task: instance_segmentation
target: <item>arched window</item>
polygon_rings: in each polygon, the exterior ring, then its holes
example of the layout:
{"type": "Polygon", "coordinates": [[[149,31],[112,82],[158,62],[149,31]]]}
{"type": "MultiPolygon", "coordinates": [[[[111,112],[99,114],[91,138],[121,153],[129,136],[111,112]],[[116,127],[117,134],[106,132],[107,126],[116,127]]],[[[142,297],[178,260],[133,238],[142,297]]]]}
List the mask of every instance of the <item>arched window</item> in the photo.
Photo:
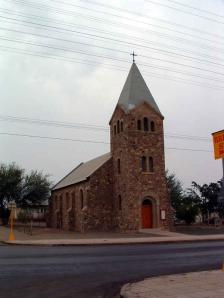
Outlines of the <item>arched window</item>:
{"type": "Polygon", "coordinates": [[[153,172],[154,171],[153,158],[151,157],[148,158],[149,166],[149,172],[153,172]]]}
{"type": "Polygon", "coordinates": [[[83,191],[81,188],[80,193],[80,209],[83,209],[84,205],[84,199],[83,195],[83,191]]]}
{"type": "Polygon", "coordinates": [[[66,209],[69,209],[69,195],[70,194],[66,193],[66,209]]]}
{"type": "Polygon", "coordinates": [[[123,121],[121,121],[120,124],[120,131],[123,132],[123,121]]]}
{"type": "Polygon", "coordinates": [[[151,125],[150,123],[151,127],[151,130],[152,132],[155,131],[155,125],[154,121],[151,121],[151,125]]]}
{"type": "Polygon", "coordinates": [[[143,121],[144,131],[149,131],[149,129],[148,118],[146,117],[144,117],[143,121]]]}
{"type": "Polygon", "coordinates": [[[114,135],[116,135],[116,125],[114,125],[114,135]]]}
{"type": "Polygon", "coordinates": [[[53,198],[53,204],[55,209],[57,209],[57,196],[56,194],[53,198]]]}
{"type": "Polygon", "coordinates": [[[56,203],[56,207],[59,211],[60,207],[60,197],[59,196],[55,199],[57,199],[56,203]]]}
{"type": "Polygon", "coordinates": [[[117,124],[117,133],[120,133],[120,121],[118,119],[117,124]]]}
{"type": "Polygon", "coordinates": [[[118,204],[119,210],[122,210],[122,202],[121,195],[119,195],[118,198],[118,204]]]}
{"type": "Polygon", "coordinates": [[[147,171],[147,167],[146,158],[144,155],[141,159],[141,163],[142,171],[146,172],[147,171]]]}
{"type": "Polygon", "coordinates": [[[63,206],[63,195],[61,193],[60,198],[60,207],[59,207],[62,212],[63,206]]]}
{"type": "Polygon", "coordinates": [[[121,166],[120,159],[117,160],[117,164],[118,174],[122,173],[121,172],[121,166]]]}
{"type": "Polygon", "coordinates": [[[72,198],[72,203],[71,204],[73,210],[75,207],[75,191],[73,191],[71,196],[72,198]]]}
{"type": "Polygon", "coordinates": [[[88,204],[89,198],[89,190],[86,191],[86,195],[85,206],[89,205],[88,204]]]}
{"type": "Polygon", "coordinates": [[[140,130],[141,130],[141,120],[138,120],[137,123],[137,129],[140,130]]]}

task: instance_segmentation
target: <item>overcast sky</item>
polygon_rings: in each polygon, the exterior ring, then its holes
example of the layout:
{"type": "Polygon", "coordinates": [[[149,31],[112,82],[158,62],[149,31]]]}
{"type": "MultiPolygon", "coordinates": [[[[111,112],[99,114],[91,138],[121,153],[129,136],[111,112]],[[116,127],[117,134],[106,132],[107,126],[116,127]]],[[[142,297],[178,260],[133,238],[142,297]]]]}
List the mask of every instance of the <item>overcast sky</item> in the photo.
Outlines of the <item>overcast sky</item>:
{"type": "Polygon", "coordinates": [[[220,179],[222,172],[221,161],[214,161],[211,133],[224,128],[223,114],[224,110],[224,0],[131,0],[97,1],[77,0],[0,0],[0,161],[4,163],[15,162],[27,170],[36,169],[50,174],[52,182],[56,182],[82,161],[86,161],[109,151],[109,138],[108,123],[115,107],[131,65],[132,58],[129,53],[134,50],[137,54],[136,62],[164,117],[166,156],[166,167],[180,178],[185,187],[189,187],[193,180],[199,183],[208,183],[220,179]],[[74,127],[51,126],[40,123],[20,122],[21,118],[26,118],[60,122],[72,122],[74,127]],[[86,142],[33,138],[19,135],[23,135],[82,140],[86,142]],[[17,121],[12,121],[12,117],[18,117],[17,121]],[[84,124],[77,129],[77,124],[84,124]],[[87,129],[85,125],[89,125],[91,129],[87,129]],[[175,134],[176,138],[170,137],[175,134]]]}

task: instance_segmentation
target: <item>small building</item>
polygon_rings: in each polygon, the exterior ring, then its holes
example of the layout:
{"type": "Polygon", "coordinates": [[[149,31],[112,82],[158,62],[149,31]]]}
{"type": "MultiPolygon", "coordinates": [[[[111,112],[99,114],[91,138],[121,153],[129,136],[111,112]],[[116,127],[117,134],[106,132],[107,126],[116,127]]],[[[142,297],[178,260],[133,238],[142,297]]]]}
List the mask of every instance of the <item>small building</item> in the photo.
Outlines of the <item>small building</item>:
{"type": "Polygon", "coordinates": [[[108,231],[119,230],[124,231],[163,227],[168,229],[172,221],[170,201],[165,174],[163,117],[135,62],[133,62],[117,104],[109,123],[110,127],[111,147],[110,152],[84,163],[82,163],[56,184],[52,190],[50,205],[50,218],[51,226],[57,228],[84,232],[89,231],[108,231]]]}

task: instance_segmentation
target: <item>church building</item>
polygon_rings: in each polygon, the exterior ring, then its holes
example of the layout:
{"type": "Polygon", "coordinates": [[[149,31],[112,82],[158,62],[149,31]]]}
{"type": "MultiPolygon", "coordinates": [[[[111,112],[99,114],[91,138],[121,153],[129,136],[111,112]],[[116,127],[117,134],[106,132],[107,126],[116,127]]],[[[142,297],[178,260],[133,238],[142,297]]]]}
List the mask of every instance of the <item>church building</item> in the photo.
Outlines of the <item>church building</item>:
{"type": "Polygon", "coordinates": [[[53,187],[50,202],[50,223],[52,227],[62,229],[82,232],[93,231],[129,231],[162,227],[168,229],[171,225],[171,210],[169,194],[166,181],[165,172],[163,117],[135,62],[133,62],[115,109],[110,120],[110,152],[79,165],[53,187]]]}

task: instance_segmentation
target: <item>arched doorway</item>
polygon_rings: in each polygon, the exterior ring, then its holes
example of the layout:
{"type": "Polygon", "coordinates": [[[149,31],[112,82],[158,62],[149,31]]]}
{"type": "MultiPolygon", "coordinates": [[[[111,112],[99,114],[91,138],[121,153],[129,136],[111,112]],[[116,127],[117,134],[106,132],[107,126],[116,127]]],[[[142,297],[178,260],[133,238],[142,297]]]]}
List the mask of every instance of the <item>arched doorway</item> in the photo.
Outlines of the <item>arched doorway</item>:
{"type": "Polygon", "coordinates": [[[145,199],[142,203],[141,210],[142,228],[153,228],[153,208],[152,203],[149,199],[145,199]]]}

